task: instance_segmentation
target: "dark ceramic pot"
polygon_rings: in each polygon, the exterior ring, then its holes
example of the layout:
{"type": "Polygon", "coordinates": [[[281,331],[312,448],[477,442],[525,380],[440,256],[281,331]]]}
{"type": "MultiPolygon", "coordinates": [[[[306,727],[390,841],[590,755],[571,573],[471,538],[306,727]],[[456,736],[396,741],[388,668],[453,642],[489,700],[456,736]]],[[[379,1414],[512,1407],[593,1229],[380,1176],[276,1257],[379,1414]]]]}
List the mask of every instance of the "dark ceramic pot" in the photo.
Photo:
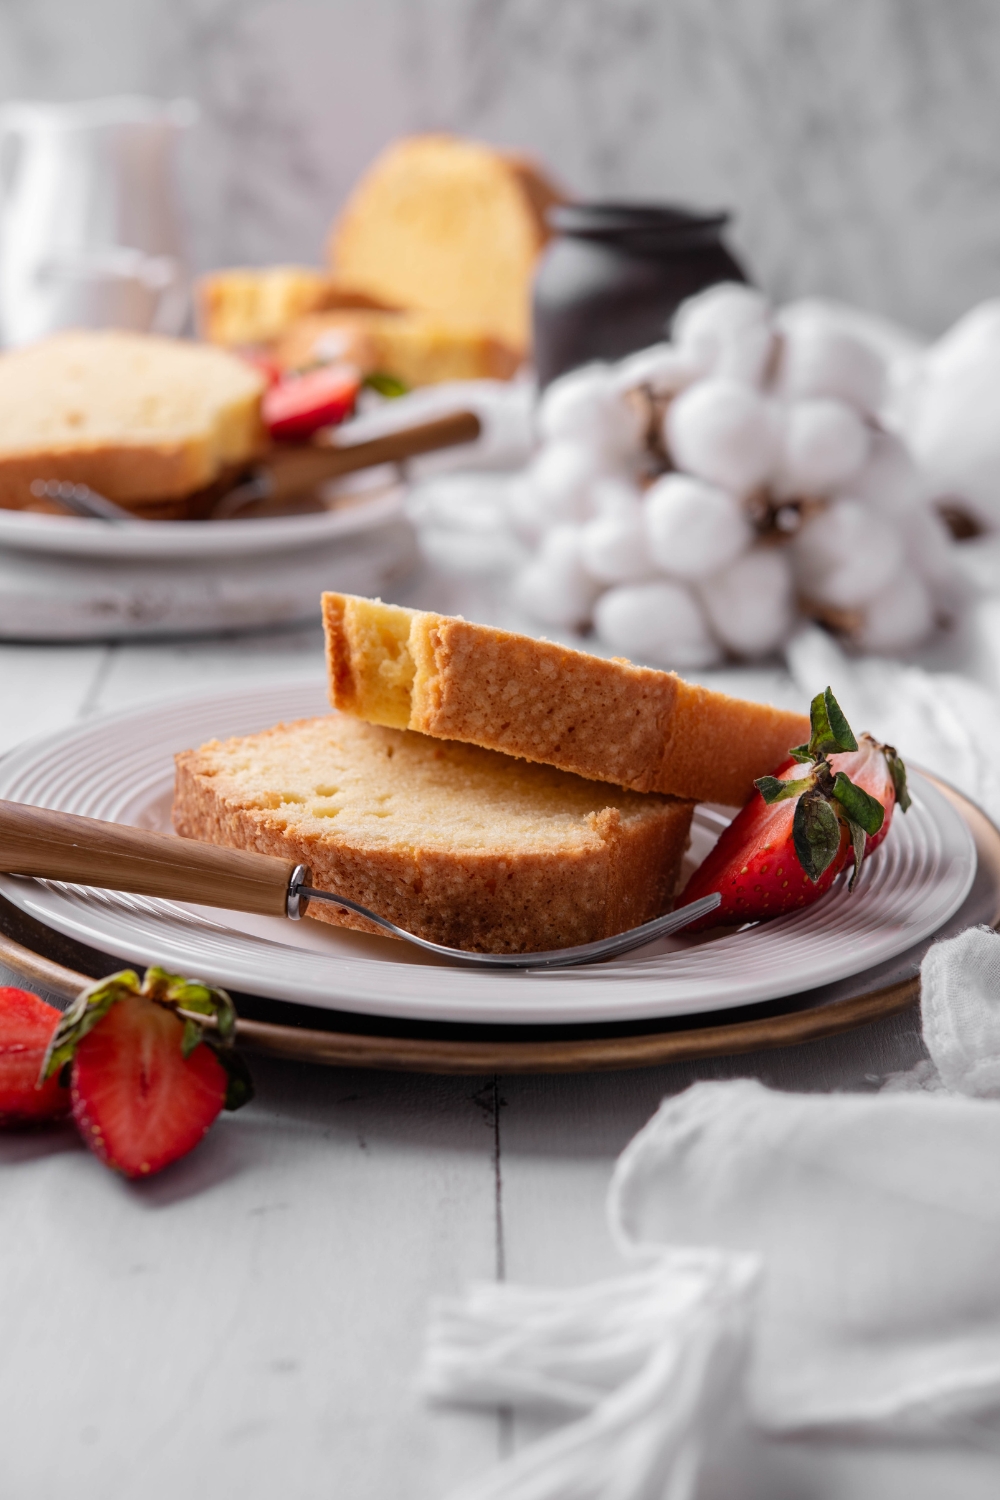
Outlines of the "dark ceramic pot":
{"type": "Polygon", "coordinates": [[[728,213],[699,214],[673,207],[614,203],[560,205],[549,210],[548,219],[555,234],[540,259],[535,278],[533,296],[534,359],[541,386],[563,372],[594,359],[612,360],[660,341],[675,310],[686,297],[719,281],[747,281],[744,271],[723,243],[721,233],[729,219],[728,213]]]}

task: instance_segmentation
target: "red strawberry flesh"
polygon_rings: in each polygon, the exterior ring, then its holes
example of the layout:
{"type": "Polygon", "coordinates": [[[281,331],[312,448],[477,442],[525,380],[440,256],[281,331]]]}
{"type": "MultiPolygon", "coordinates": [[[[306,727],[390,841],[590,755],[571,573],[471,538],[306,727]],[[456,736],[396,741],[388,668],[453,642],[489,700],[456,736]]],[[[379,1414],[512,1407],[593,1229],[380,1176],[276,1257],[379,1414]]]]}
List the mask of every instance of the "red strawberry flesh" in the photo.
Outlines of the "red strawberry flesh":
{"type": "Polygon", "coordinates": [[[198,1044],[186,1059],[181,1052],[184,1023],[174,1012],[138,993],[121,998],[78,1044],[73,1061],[71,1082],[74,1119],[87,1145],[105,1162],[129,1177],[148,1176],[189,1152],[202,1138],[223,1107],[228,1082],[225,1070],[207,1044],[198,1044]]]}
{"type": "Polygon", "coordinates": [[[52,1077],[39,1086],[38,1080],[48,1044],[61,1018],[61,1012],[32,993],[15,987],[0,987],[0,1126],[31,1124],[68,1114],[71,1102],[69,1090],[60,1084],[58,1077],[52,1077]]]}
{"type": "MultiPolygon", "coordinates": [[[[685,931],[693,934],[715,926],[741,923],[780,916],[809,906],[827,892],[852,856],[848,828],[843,826],[839,849],[832,862],[815,883],[803,870],[793,846],[792,827],[796,804],[794,797],[767,804],[757,790],[748,804],[740,811],[688,882],[683,898],[686,904],[716,890],[723,896],[721,906],[685,931]]],[[[884,805],[885,817],[879,833],[866,836],[866,856],[879,846],[887,834],[895,801],[893,781],[882,749],[870,736],[863,735],[856,751],[837,752],[828,757],[833,773],[841,772],[884,805]]],[[[790,758],[773,773],[779,780],[797,780],[807,775],[810,767],[790,758]]]]}

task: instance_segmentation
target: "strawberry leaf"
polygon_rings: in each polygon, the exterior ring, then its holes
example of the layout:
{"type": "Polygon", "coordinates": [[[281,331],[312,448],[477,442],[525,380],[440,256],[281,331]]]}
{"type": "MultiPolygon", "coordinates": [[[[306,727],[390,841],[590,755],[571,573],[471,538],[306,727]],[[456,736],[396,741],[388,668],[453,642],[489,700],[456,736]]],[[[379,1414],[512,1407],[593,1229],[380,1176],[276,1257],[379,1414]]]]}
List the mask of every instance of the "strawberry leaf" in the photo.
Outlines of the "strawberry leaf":
{"type": "Polygon", "coordinates": [[[842,772],[838,772],[833,785],[832,794],[842,805],[850,821],[858,824],[866,834],[874,835],[878,833],[884,823],[885,809],[880,802],[855,784],[842,772]]]}
{"type": "Polygon", "coordinates": [[[104,1017],[118,1000],[138,990],[141,985],[138,976],[133,970],[120,971],[85,988],[65,1012],[51,1039],[42,1064],[39,1082],[43,1082],[70,1064],[78,1044],[104,1017]]]}
{"type": "Polygon", "coordinates": [[[781,800],[799,796],[815,785],[814,777],[810,777],[797,780],[783,779],[772,776],[766,776],[757,779],[754,783],[766,804],[771,805],[781,800]]]}
{"type": "Polygon", "coordinates": [[[817,694],[812,701],[810,709],[811,735],[808,748],[814,757],[832,751],[853,751],[858,749],[857,742],[843,713],[832,692],[828,686],[823,692],[817,694]]]}
{"type": "Polygon", "coordinates": [[[801,796],[795,808],[792,832],[795,852],[806,875],[815,883],[831,864],[839,851],[841,838],[841,825],[836,813],[822,792],[816,787],[801,796]]]}
{"type": "Polygon", "coordinates": [[[253,1097],[253,1086],[247,1066],[233,1046],[237,1017],[232,1001],[225,991],[151,966],[141,982],[134,970],[121,971],[84,989],[65,1013],[51,1040],[43,1063],[40,1082],[69,1066],[80,1041],[104,1018],[115,1003],[126,996],[138,994],[175,1012],[183,1022],[181,1053],[186,1058],[203,1042],[210,1046],[227,1073],[226,1109],[236,1109],[253,1097]]]}
{"type": "Polygon", "coordinates": [[[788,753],[795,760],[802,763],[806,763],[811,762],[814,758],[807,743],[790,749],[788,753]]]}
{"type": "Polygon", "coordinates": [[[905,765],[893,746],[885,745],[883,751],[893,783],[897,805],[905,813],[912,804],[907,785],[907,775],[905,765]]]}
{"type": "Polygon", "coordinates": [[[848,887],[849,893],[853,893],[861,868],[865,856],[867,837],[865,830],[857,823],[848,818],[848,826],[851,834],[853,851],[854,866],[848,887]]]}
{"type": "Polygon", "coordinates": [[[241,1054],[230,1046],[218,1046],[209,1035],[205,1039],[227,1073],[227,1089],[223,1105],[225,1110],[234,1112],[254,1098],[254,1087],[248,1067],[241,1054]]]}
{"type": "Polygon", "coordinates": [[[204,1039],[204,1030],[198,1023],[190,1019],[185,1019],[181,1045],[182,1057],[187,1058],[204,1039]]]}

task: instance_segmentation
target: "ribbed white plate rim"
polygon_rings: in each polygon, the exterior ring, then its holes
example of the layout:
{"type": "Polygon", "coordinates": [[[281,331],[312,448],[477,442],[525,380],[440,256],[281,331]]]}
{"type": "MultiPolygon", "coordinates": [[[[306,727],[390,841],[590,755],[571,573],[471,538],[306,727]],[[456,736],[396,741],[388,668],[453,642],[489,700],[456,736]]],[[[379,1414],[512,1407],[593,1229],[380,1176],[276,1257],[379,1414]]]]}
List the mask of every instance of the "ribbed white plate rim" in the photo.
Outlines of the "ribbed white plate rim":
{"type": "MultiPolygon", "coordinates": [[[[808,911],[705,943],[673,938],[621,960],[584,969],[548,972],[475,972],[428,959],[397,943],[312,923],[298,924],[0,875],[0,891],[16,905],[53,929],[134,963],[158,962],[241,991],[338,1010],[413,1019],[489,1023],[580,1023],[651,1019],[721,1010],[767,1000],[850,977],[899,955],[936,931],[959,909],[971,886],[976,870],[975,843],[959,812],[925,777],[912,774],[914,806],[905,818],[897,815],[888,839],[864,868],[857,892],[849,897],[844,882],[808,911]]],[[[162,827],[172,781],[172,754],[210,738],[253,732],[277,721],[327,712],[325,681],[298,681],[165,701],[101,718],[19,745],[0,762],[0,797],[128,823],[162,827]]],[[[705,845],[723,821],[712,809],[697,809],[697,835],[705,845]]]]}

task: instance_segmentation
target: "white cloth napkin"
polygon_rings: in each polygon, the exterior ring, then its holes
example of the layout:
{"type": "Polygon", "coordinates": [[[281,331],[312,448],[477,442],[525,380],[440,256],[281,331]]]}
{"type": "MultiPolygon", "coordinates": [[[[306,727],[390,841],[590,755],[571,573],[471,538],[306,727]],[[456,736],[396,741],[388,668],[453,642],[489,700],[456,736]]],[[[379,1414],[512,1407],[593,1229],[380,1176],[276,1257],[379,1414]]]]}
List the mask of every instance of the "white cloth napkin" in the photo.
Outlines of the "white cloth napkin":
{"type": "Polygon", "coordinates": [[[609,1227],[634,1270],[615,1280],[567,1292],[487,1285],[437,1307],[430,1326],[422,1385],[434,1400],[585,1413],[462,1491],[463,1500],[682,1500],[694,1493],[701,1453],[726,1425],[748,1420],[767,1432],[850,1429],[895,1436],[974,1429],[1000,1406],[1000,1103],[972,1095],[1000,1094],[1000,935],[974,928],[931,949],[923,965],[922,1023],[931,1063],[878,1095],[796,1095],[769,1091],[754,1080],[699,1084],[665,1103],[617,1161],[608,1196],[609,1227]]]}

